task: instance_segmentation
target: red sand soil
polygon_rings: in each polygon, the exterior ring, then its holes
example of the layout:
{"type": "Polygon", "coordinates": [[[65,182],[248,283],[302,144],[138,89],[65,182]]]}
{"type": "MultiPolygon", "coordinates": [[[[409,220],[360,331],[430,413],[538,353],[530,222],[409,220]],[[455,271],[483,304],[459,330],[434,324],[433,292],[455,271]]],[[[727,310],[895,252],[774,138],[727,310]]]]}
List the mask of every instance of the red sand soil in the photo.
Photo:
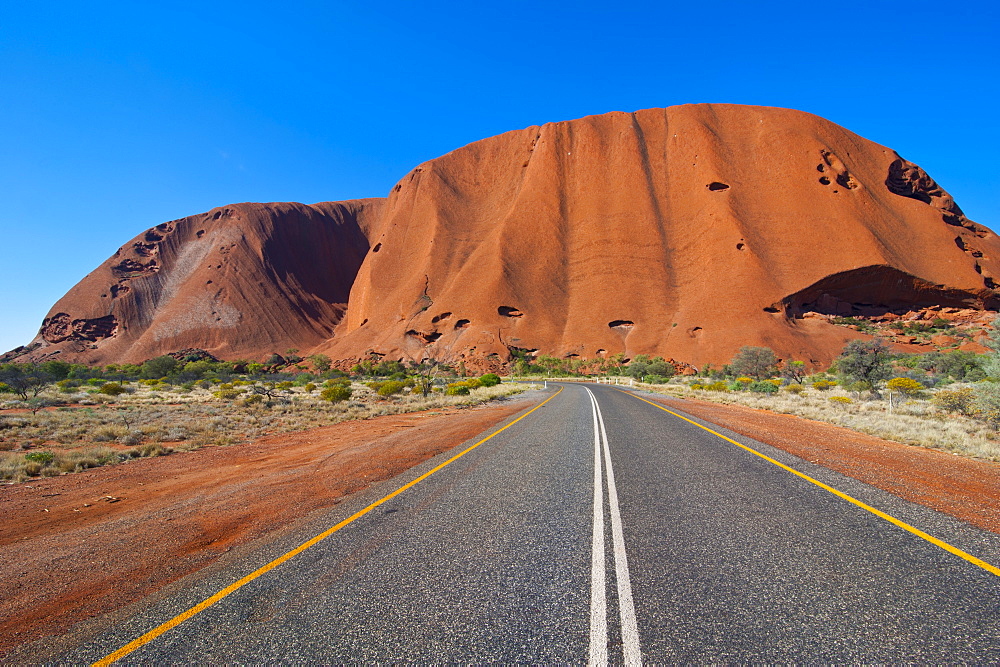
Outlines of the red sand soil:
{"type": "Polygon", "coordinates": [[[739,406],[718,404],[700,400],[653,397],[654,401],[770,445],[886,491],[909,501],[927,506],[989,531],[1000,534],[1000,463],[959,456],[936,450],[892,442],[837,426],[793,416],[739,406]]]}
{"type": "Polygon", "coordinates": [[[64,632],[75,623],[130,604],[171,582],[211,564],[230,549],[287,526],[312,512],[338,503],[342,497],[397,474],[459,444],[531,405],[531,401],[523,398],[475,409],[456,408],[347,422],[301,432],[271,436],[243,445],[203,449],[0,488],[0,591],[0,655],[23,643],[64,632]]]}

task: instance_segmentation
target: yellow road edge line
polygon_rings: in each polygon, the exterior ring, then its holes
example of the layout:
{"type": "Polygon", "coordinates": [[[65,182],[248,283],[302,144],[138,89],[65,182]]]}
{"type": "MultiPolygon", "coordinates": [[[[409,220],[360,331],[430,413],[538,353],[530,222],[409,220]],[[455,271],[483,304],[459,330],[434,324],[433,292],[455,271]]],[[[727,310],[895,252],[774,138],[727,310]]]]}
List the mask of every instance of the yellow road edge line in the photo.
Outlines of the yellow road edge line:
{"type": "Polygon", "coordinates": [[[839,497],[905,530],[954,555],[995,575],[1000,577],[1000,568],[978,558],[886,513],[874,508],[855,498],[786,465],[768,456],[681,415],[663,406],[631,393],[619,389],[619,391],[656,407],[676,417],[692,424],[755,455],[839,497]]]}
{"type": "Polygon", "coordinates": [[[547,399],[524,414],[434,468],[307,541],[247,575],[201,602],[127,644],[99,661],[93,663],[92,667],[105,667],[124,657],[213,605],[250,582],[265,574],[325,539],[382,504],[400,494],[447,466],[526,417],[557,396],[564,389],[560,387],[558,391],[547,399]]]}

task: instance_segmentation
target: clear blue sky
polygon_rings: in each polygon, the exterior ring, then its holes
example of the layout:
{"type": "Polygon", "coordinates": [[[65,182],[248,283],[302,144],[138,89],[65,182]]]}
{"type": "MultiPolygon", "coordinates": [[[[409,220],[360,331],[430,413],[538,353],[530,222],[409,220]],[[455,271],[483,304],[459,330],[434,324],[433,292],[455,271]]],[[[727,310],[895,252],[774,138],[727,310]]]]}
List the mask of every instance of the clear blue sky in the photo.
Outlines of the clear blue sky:
{"type": "Polygon", "coordinates": [[[730,2],[475,3],[471,2],[294,2],[8,3],[0,15],[0,352],[30,341],[51,304],[128,239],[152,225],[238,201],[322,201],[384,195],[413,166],[467,143],[511,129],[592,114],[701,102],[723,102],[788,107],[813,112],[894,149],[925,168],[977,222],[1000,229],[1000,132],[998,128],[1000,25],[995,2],[752,3],[730,2]]]}

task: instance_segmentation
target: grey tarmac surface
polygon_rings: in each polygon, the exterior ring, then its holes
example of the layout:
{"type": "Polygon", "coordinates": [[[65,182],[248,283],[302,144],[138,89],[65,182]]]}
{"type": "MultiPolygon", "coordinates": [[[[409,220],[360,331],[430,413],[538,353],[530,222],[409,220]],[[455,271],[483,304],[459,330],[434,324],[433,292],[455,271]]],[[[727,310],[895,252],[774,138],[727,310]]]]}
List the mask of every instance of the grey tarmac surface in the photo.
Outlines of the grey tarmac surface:
{"type": "MultiPolygon", "coordinates": [[[[594,393],[603,419],[615,477],[641,653],[643,662],[1000,662],[1000,578],[724,440],[611,386],[566,383],[561,394],[474,450],[325,539],[124,657],[122,663],[587,662],[593,636],[605,641],[610,662],[623,662],[623,640],[607,483],[602,487],[604,546],[597,558],[606,571],[607,637],[595,631],[591,585],[594,569],[595,416],[587,389],[594,393]]],[[[461,451],[461,446],[332,509],[322,521],[214,571],[194,577],[63,657],[80,664],[100,659],[461,451]]],[[[716,426],[716,430],[995,565],[1000,563],[1000,538],[716,426]]]]}

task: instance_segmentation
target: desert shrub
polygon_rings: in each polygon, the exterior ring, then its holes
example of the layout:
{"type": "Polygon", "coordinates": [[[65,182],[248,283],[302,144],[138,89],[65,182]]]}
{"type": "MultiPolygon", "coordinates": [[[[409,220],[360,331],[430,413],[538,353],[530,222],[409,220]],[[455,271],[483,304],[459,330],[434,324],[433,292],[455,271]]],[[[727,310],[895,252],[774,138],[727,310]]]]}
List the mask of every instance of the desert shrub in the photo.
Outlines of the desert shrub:
{"type": "Polygon", "coordinates": [[[467,382],[457,382],[455,383],[451,383],[446,386],[445,394],[450,396],[467,395],[470,393],[470,388],[467,382]]]}
{"type": "Polygon", "coordinates": [[[690,389],[697,391],[699,390],[703,390],[707,387],[701,383],[697,383],[697,382],[690,385],[689,384],[690,389]]]}
{"type": "Polygon", "coordinates": [[[42,464],[47,464],[53,461],[55,457],[54,453],[49,451],[39,451],[30,453],[24,455],[25,460],[42,464]]]}
{"type": "Polygon", "coordinates": [[[335,403],[347,400],[351,397],[351,388],[342,384],[336,384],[323,389],[320,395],[322,399],[335,403]]]}
{"type": "Polygon", "coordinates": [[[495,386],[501,383],[501,378],[496,374],[491,373],[485,374],[478,379],[482,386],[486,387],[490,387],[495,386]]]}
{"type": "Polygon", "coordinates": [[[716,381],[711,383],[704,386],[705,389],[711,391],[724,392],[728,392],[728,387],[724,381],[716,381]]]}
{"type": "Polygon", "coordinates": [[[14,393],[14,389],[12,388],[8,385],[6,383],[0,382],[0,393],[14,393]]]}
{"type": "Polygon", "coordinates": [[[836,382],[828,380],[819,380],[812,383],[813,388],[819,391],[826,391],[835,386],[836,386],[836,382]]]}
{"type": "Polygon", "coordinates": [[[988,382],[983,382],[977,383],[974,389],[973,414],[976,418],[985,421],[995,428],[1000,426],[1000,382],[988,382]]]}
{"type": "Polygon", "coordinates": [[[974,398],[974,390],[967,387],[953,390],[939,390],[932,398],[932,403],[941,409],[948,412],[957,413],[969,416],[972,412],[974,398]]]}
{"type": "Polygon", "coordinates": [[[401,393],[406,387],[405,382],[398,380],[390,380],[383,383],[382,384],[377,391],[379,396],[386,397],[401,393]]]}
{"type": "Polygon", "coordinates": [[[141,431],[133,430],[124,435],[118,441],[127,446],[134,446],[139,444],[144,440],[144,435],[141,431]]]}
{"type": "Polygon", "coordinates": [[[766,380],[761,381],[755,381],[750,383],[747,388],[752,392],[757,393],[763,393],[767,394],[776,393],[778,390],[778,386],[771,382],[766,380]]]}
{"type": "Polygon", "coordinates": [[[305,384],[303,388],[305,392],[310,393],[311,393],[317,389],[317,385],[311,382],[308,382],[310,383],[305,384]]]}
{"type": "Polygon", "coordinates": [[[283,381],[275,384],[275,389],[282,390],[287,390],[291,389],[294,385],[294,383],[290,381],[283,381]]]}
{"type": "Polygon", "coordinates": [[[645,377],[645,382],[649,384],[664,384],[668,380],[662,376],[656,375],[649,375],[645,377]]]}
{"type": "Polygon", "coordinates": [[[248,396],[242,400],[242,405],[248,407],[258,404],[263,402],[264,396],[260,394],[253,394],[248,396]]]}
{"type": "Polygon", "coordinates": [[[850,404],[854,402],[851,398],[844,396],[832,396],[828,398],[831,402],[839,404],[850,404]]]}
{"type": "Polygon", "coordinates": [[[111,396],[117,396],[126,392],[126,389],[121,384],[106,382],[101,385],[99,389],[100,393],[111,396]]]}
{"type": "Polygon", "coordinates": [[[38,476],[41,472],[44,467],[45,466],[41,463],[33,461],[28,461],[24,467],[24,471],[26,475],[33,476],[38,476]]]}
{"type": "Polygon", "coordinates": [[[922,384],[916,380],[906,377],[897,377],[888,381],[886,385],[889,390],[898,392],[910,397],[916,397],[920,395],[924,388],[922,384]]]}
{"type": "Polygon", "coordinates": [[[217,391],[213,392],[213,395],[218,398],[226,400],[232,400],[240,396],[244,391],[240,389],[230,388],[227,389],[221,389],[217,391]]]}
{"type": "Polygon", "coordinates": [[[802,393],[806,389],[803,385],[799,383],[792,383],[784,387],[784,390],[790,393],[798,395],[802,393]]]}
{"type": "Polygon", "coordinates": [[[145,379],[158,379],[169,375],[179,368],[179,362],[171,357],[164,355],[147,361],[142,364],[140,372],[140,376],[145,379]]]}

